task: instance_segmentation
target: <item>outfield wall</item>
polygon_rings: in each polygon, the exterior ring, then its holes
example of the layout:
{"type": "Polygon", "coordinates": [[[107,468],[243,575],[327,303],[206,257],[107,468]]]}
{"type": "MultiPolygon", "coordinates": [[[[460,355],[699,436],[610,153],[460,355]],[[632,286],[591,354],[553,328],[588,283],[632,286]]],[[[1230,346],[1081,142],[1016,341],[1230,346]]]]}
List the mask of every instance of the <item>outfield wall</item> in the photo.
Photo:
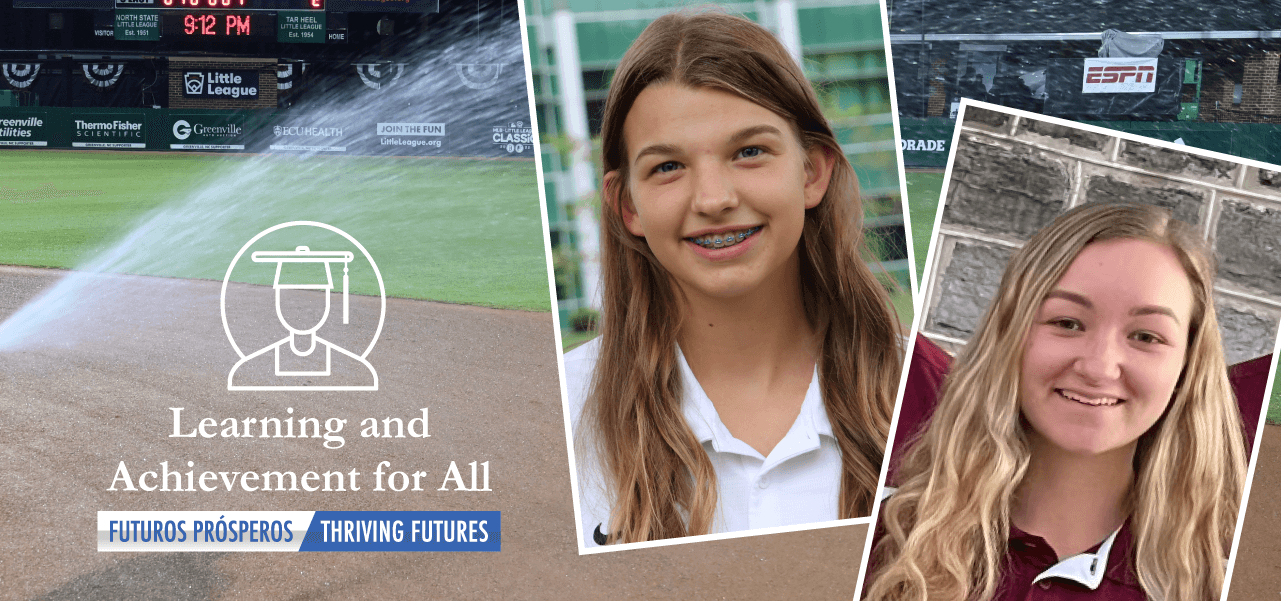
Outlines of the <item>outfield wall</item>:
{"type": "Polygon", "coordinates": [[[449,122],[408,121],[356,112],[349,116],[317,115],[278,110],[140,109],[44,107],[0,108],[0,148],[48,148],[299,153],[416,156],[513,157],[533,158],[533,134],[528,121],[494,118],[449,122]]]}
{"type": "MultiPolygon", "coordinates": [[[[1184,144],[1194,147],[1281,165],[1281,125],[1265,123],[1220,123],[1189,121],[1082,121],[1089,124],[1167,141],[1181,140],[1184,144]]],[[[907,168],[942,169],[946,166],[956,120],[942,117],[924,119],[900,118],[904,163],[907,168]]]]}

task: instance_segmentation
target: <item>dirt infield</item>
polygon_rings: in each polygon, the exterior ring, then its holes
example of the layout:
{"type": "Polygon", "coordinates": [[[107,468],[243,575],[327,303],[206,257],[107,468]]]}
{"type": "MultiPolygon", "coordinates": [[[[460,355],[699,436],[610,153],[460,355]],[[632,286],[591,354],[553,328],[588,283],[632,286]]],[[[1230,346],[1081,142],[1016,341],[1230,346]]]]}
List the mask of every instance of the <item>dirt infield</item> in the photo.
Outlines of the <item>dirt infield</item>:
{"type": "MultiPolygon", "coordinates": [[[[577,556],[551,315],[389,299],[386,326],[369,358],[381,378],[379,392],[227,392],[227,372],[237,359],[224,334],[218,308],[220,282],[104,275],[83,291],[58,319],[0,351],[0,599],[547,599],[851,599],[866,528],[854,526],[582,557],[577,556]],[[149,554],[97,553],[95,535],[97,510],[499,510],[504,521],[501,553],[203,553],[149,554]],[[109,492],[120,461],[134,473],[194,462],[196,470],[357,470],[367,475],[383,459],[395,468],[442,472],[449,462],[490,461],[492,492],[370,492],[109,492]],[[300,415],[349,419],[341,449],[325,449],[317,439],[173,438],[173,407],[184,407],[184,420],[283,416],[287,406],[300,415]],[[361,439],[357,422],[366,417],[417,417],[421,407],[430,407],[431,439],[361,439]]],[[[10,316],[67,272],[0,266],[0,321],[10,316]]],[[[378,299],[352,297],[352,312],[371,310],[378,299]]],[[[271,316],[262,327],[279,327],[271,316]]]]}
{"type": "Polygon", "coordinates": [[[1263,430],[1256,470],[1251,487],[1248,506],[1240,537],[1228,599],[1233,601],[1276,600],[1281,593],[1281,528],[1281,426],[1267,424],[1263,430]]]}

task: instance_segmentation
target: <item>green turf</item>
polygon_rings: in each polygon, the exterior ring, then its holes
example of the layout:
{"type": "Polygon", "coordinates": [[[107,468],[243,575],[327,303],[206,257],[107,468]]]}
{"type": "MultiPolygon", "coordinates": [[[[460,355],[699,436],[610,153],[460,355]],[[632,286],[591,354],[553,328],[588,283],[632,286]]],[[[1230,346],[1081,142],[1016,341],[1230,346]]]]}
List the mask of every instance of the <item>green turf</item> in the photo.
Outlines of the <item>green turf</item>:
{"type": "Polygon", "coordinates": [[[927,257],[944,175],[940,172],[907,172],[906,177],[910,215],[912,230],[911,234],[918,278],[922,282],[925,262],[927,257]]]}
{"type": "Polygon", "coordinates": [[[900,321],[903,325],[904,332],[908,331],[913,319],[914,311],[911,291],[907,289],[902,290],[902,291],[891,293],[891,304],[894,308],[900,321]]]}
{"type": "Polygon", "coordinates": [[[1273,389],[1269,401],[1268,409],[1266,415],[1266,421],[1273,424],[1281,424],[1281,381],[1278,381],[1278,376],[1281,376],[1281,364],[1279,364],[1277,372],[1274,374],[1273,389]]]}
{"type": "Polygon", "coordinates": [[[578,332],[571,330],[562,330],[562,352],[567,352],[587,342],[598,335],[597,331],[583,332],[578,332]]]}
{"type": "MultiPolygon", "coordinates": [[[[279,223],[298,220],[318,221],[338,227],[362,242],[379,266],[389,296],[543,311],[550,310],[541,222],[533,162],[349,157],[232,156],[28,151],[0,151],[0,263],[80,269],[101,265],[102,271],[222,280],[233,255],[255,234],[279,223]]],[[[352,272],[352,290],[357,293],[377,293],[376,279],[352,272]]],[[[232,279],[262,283],[260,276],[242,275],[239,263],[232,279]]],[[[282,232],[275,243],[293,242],[282,232]]]]}

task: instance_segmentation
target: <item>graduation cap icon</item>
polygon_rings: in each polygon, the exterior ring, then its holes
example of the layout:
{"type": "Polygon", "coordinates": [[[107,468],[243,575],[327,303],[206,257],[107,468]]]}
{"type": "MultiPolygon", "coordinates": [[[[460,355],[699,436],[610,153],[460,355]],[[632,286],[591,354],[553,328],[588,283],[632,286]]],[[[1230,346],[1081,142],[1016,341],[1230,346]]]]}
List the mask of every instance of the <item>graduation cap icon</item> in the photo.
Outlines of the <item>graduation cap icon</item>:
{"type": "Polygon", "coordinates": [[[383,328],[387,310],[386,289],[377,263],[361,243],[341,229],[315,221],[290,221],[263,230],[244,244],[232,259],[223,280],[220,307],[226,337],[239,358],[228,373],[227,390],[242,391],[378,391],[378,373],[368,358],[383,328]],[[252,265],[242,278],[258,280],[247,273],[266,275],[265,269],[275,266],[273,284],[275,316],[287,331],[282,337],[268,343],[278,332],[264,321],[269,313],[264,289],[249,283],[235,284],[231,281],[238,264],[252,265]],[[313,236],[315,227],[340,236],[350,243],[349,247],[326,236],[325,248],[318,250],[292,243],[268,242],[257,248],[281,250],[250,250],[264,237],[286,228],[296,228],[293,240],[312,240],[297,235],[313,236]],[[351,326],[328,331],[341,339],[333,342],[321,330],[331,314],[331,304],[337,291],[336,262],[342,266],[343,323],[351,326]],[[378,296],[350,299],[350,270],[354,261],[361,277],[370,276],[377,284],[378,296]],[[245,341],[252,340],[250,350],[241,348],[232,330],[239,330],[245,341]],[[349,306],[353,303],[362,307],[352,320],[349,306]],[[368,343],[361,352],[355,345],[368,336],[368,343]],[[239,307],[229,319],[228,306],[239,307]],[[323,298],[323,314],[315,302],[323,298]]]}
{"type": "Polygon", "coordinates": [[[257,251],[251,254],[252,261],[259,263],[276,263],[277,267],[273,286],[276,290],[287,289],[333,290],[334,286],[330,263],[343,262],[343,324],[349,324],[349,304],[348,299],[349,277],[349,264],[354,258],[352,253],[347,251],[312,251],[308,246],[298,246],[292,251],[257,251]]]}

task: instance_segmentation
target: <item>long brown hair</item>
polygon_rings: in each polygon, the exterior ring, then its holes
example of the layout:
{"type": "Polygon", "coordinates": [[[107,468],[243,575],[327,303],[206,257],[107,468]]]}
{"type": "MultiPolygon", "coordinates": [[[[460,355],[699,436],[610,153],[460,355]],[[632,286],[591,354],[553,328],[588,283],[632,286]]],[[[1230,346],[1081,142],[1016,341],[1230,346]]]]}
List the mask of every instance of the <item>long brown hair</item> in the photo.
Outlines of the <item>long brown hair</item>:
{"type": "Polygon", "coordinates": [[[1087,244],[1114,239],[1140,239],[1166,245],[1177,254],[1193,291],[1194,303],[1184,367],[1166,413],[1139,440],[1134,459],[1135,479],[1129,499],[1137,575],[1149,600],[1218,600],[1245,479],[1245,453],[1240,416],[1229,382],[1213,301],[1214,256],[1191,227],[1172,218],[1165,209],[1142,205],[1089,204],[1066,213],[1038,233],[1013,257],[1004,272],[998,294],[943,385],[937,410],[919,441],[908,451],[899,472],[900,488],[881,508],[882,535],[871,562],[879,567],[869,577],[866,598],[879,600],[947,599],[985,601],[996,595],[1007,544],[1012,499],[1027,470],[1031,454],[1019,409],[1020,368],[1026,336],[1044,299],[1087,244]]]}
{"type": "Polygon", "coordinates": [[[675,349],[683,310],[673,283],[644,240],[628,232],[618,206],[630,203],[623,123],[636,97],[650,84],[673,83],[728,92],[763,106],[794,124],[806,151],[822,146],[836,160],[827,193],[817,207],[807,210],[800,244],[801,292],[805,310],[821,341],[818,368],[824,402],[842,458],[841,492],[837,514],[844,519],[869,514],[878,478],[901,365],[898,323],[885,290],[864,262],[860,204],[856,176],[822,114],[815,93],[794,60],[769,32],[749,20],[719,12],[669,14],[654,21],[635,41],[622,59],[611,84],[602,126],[603,170],[620,172],[604,192],[602,223],[603,318],[600,351],[582,423],[590,430],[601,461],[611,505],[610,542],[632,542],[708,533],[717,505],[716,479],[710,459],[682,417],[682,383],[675,349]]]}

